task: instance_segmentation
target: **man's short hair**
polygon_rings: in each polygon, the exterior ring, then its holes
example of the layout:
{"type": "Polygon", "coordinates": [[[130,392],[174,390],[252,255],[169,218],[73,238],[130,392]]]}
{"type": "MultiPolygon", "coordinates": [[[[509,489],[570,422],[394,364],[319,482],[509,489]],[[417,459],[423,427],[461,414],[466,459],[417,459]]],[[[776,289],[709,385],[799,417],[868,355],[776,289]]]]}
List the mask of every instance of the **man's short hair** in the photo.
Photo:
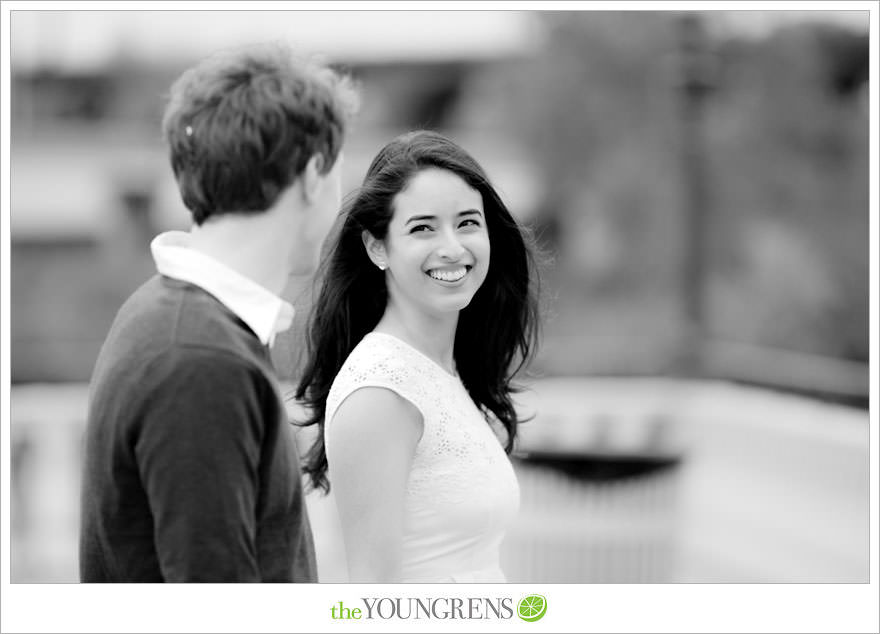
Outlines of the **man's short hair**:
{"type": "Polygon", "coordinates": [[[299,59],[284,45],[274,44],[235,49],[216,54],[184,72],[172,85],[162,124],[164,138],[169,147],[171,163],[183,201],[199,226],[209,217],[231,212],[262,212],[272,207],[279,196],[303,171],[310,158],[317,154],[324,158],[320,169],[325,173],[333,167],[342,145],[347,122],[357,106],[357,97],[349,78],[315,62],[299,59]]]}

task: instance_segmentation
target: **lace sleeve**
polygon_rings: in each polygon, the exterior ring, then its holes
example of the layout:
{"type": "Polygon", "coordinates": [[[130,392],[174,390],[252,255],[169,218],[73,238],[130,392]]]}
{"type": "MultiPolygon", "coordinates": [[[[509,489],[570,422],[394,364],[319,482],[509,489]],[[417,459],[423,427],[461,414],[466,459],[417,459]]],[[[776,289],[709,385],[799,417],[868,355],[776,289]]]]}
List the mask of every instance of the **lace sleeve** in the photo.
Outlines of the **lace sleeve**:
{"type": "Polygon", "coordinates": [[[361,345],[354,350],[335,379],[328,395],[325,417],[325,436],[332,425],[333,417],[344,400],[357,390],[366,387],[377,387],[389,389],[412,403],[425,417],[426,413],[426,391],[423,387],[426,383],[425,377],[419,376],[422,372],[420,368],[408,362],[398,354],[372,346],[361,345]]]}

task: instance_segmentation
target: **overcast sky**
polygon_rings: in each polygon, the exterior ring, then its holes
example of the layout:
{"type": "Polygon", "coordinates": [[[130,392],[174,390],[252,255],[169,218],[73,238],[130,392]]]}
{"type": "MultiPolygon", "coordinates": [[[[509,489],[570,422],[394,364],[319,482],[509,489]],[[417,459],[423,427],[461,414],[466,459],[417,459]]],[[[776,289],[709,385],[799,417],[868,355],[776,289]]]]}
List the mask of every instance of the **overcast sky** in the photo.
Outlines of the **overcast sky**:
{"type": "MultiPolygon", "coordinates": [[[[215,49],[258,41],[284,40],[305,54],[319,53],[336,62],[435,59],[478,59],[526,52],[541,44],[542,34],[533,12],[503,11],[70,11],[16,11],[11,14],[11,64],[17,71],[42,66],[77,71],[98,70],[121,56],[157,62],[189,63],[215,49]]],[[[867,31],[868,12],[846,11],[739,11],[731,12],[708,12],[723,29],[758,37],[786,22],[808,19],[832,21],[867,31]]]]}
{"type": "Polygon", "coordinates": [[[504,55],[536,44],[540,33],[534,29],[535,22],[527,12],[377,11],[71,11],[67,12],[16,12],[12,17],[12,65],[22,69],[43,64],[64,68],[84,70],[100,67],[120,55],[157,61],[190,61],[216,49],[257,41],[284,40],[305,53],[327,55],[332,61],[452,58],[477,58],[504,55]]]}

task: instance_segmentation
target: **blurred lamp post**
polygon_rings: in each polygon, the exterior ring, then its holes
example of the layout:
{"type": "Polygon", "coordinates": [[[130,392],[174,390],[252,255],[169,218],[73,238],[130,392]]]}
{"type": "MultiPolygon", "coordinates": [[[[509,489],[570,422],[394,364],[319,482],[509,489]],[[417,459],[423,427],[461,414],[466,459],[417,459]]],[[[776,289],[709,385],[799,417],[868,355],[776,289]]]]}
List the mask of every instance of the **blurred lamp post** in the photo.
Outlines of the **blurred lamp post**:
{"type": "Polygon", "coordinates": [[[682,261],[681,290],[686,325],[682,354],[682,371],[689,376],[699,375],[702,369],[701,352],[705,320],[705,282],[707,270],[706,252],[708,236],[708,219],[710,215],[710,197],[706,180],[706,151],[704,133],[706,101],[714,85],[714,59],[708,49],[706,32],[701,15],[685,14],[678,21],[679,46],[677,83],[681,121],[681,147],[682,198],[684,229],[684,245],[682,261]]]}

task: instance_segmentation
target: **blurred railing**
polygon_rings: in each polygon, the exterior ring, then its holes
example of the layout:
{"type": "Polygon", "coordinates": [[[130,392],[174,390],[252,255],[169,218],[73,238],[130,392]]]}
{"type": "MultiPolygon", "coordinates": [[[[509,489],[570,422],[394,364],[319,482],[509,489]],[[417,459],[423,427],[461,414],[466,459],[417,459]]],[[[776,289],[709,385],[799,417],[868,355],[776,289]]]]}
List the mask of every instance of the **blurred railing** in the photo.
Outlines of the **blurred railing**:
{"type": "Polygon", "coordinates": [[[720,382],[627,378],[571,378],[543,379],[522,395],[519,407],[537,417],[522,428],[523,459],[516,463],[523,495],[521,512],[506,545],[506,563],[512,580],[556,582],[866,582],[868,577],[868,492],[869,478],[868,413],[862,410],[795,395],[720,382]]]}
{"type": "MultiPolygon", "coordinates": [[[[503,547],[504,563],[510,581],[600,583],[629,582],[866,582],[868,577],[868,527],[869,455],[867,411],[798,396],[718,382],[651,379],[577,378],[542,379],[517,398],[520,410],[537,418],[522,426],[521,443],[514,460],[522,492],[521,511],[503,547]]],[[[12,386],[11,575],[12,582],[73,582],[77,580],[77,537],[81,441],[87,402],[87,384],[35,384],[12,386]]],[[[316,543],[321,581],[345,581],[341,536],[332,499],[309,495],[308,502],[316,543]]]]}
{"type": "Polygon", "coordinates": [[[585,583],[643,582],[666,583],[674,581],[679,515],[679,474],[676,462],[637,461],[554,454],[527,454],[515,461],[521,492],[521,514],[505,540],[503,558],[504,568],[510,582],[585,583]],[[600,475],[602,466],[616,469],[621,466],[640,466],[639,472],[600,475]]]}
{"type": "Polygon", "coordinates": [[[707,375],[814,395],[867,408],[869,392],[869,365],[865,363],[739,342],[713,340],[702,345],[701,356],[707,375]]]}

